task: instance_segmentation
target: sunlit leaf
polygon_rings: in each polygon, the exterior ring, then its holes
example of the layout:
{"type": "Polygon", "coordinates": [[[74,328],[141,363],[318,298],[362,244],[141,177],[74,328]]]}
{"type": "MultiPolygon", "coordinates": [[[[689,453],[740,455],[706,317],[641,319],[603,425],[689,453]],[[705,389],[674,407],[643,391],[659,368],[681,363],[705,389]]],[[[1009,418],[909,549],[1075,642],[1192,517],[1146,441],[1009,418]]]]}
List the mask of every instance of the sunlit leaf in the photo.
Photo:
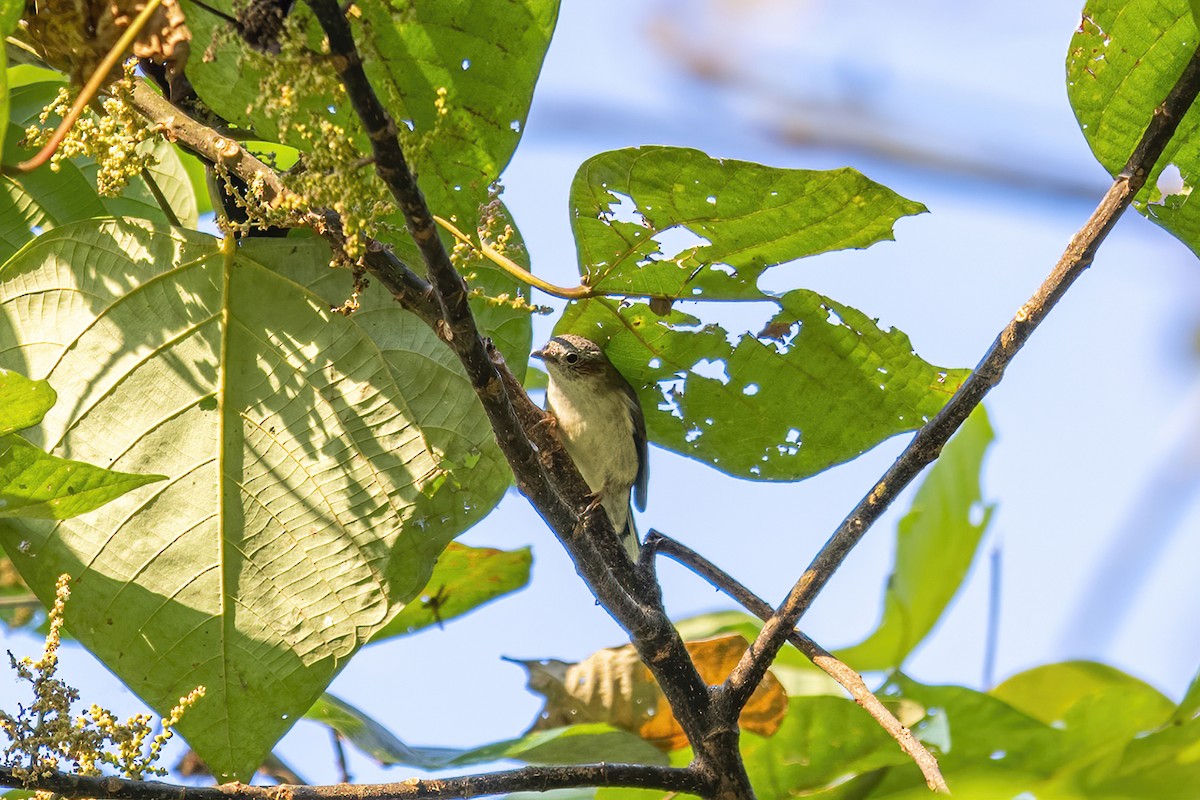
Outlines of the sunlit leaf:
{"type": "Polygon", "coordinates": [[[161,475],[129,474],[112,471],[81,462],[56,457],[48,454],[16,435],[0,436],[0,518],[12,517],[59,520],[71,518],[95,509],[138,487],[166,479],[161,475]]]}
{"type": "MultiPolygon", "coordinates": [[[[472,234],[479,206],[487,201],[487,190],[509,161],[521,136],[538,74],[557,19],[557,0],[519,0],[515,2],[481,4],[463,0],[395,6],[376,0],[355,3],[355,13],[349,16],[367,76],[394,120],[402,127],[408,156],[435,213],[456,218],[472,234]]],[[[290,68],[280,57],[256,54],[238,36],[213,36],[228,24],[199,5],[185,4],[194,41],[212,42],[207,59],[193,59],[187,72],[202,100],[226,119],[251,125],[262,138],[278,139],[278,121],[263,100],[263,80],[267,68],[290,68]]],[[[353,133],[358,127],[350,104],[342,92],[332,90],[337,78],[329,70],[331,93],[311,92],[299,97],[299,122],[306,123],[310,112],[353,133]]],[[[312,62],[290,67],[315,71],[324,63],[318,51],[322,36],[307,7],[297,6],[289,16],[300,25],[315,56],[312,62]]],[[[205,4],[229,14],[232,4],[226,0],[205,4]]],[[[371,149],[361,132],[355,140],[365,154],[371,149]]],[[[286,143],[304,147],[304,143],[295,137],[286,143]]]]}
{"type": "Polygon", "coordinates": [[[984,407],[979,406],[945,447],[921,483],[907,514],[897,524],[895,565],[885,588],[883,617],[876,630],[861,643],[838,653],[839,657],[861,671],[899,668],[913,650],[933,629],[965,579],[983,535],[989,523],[994,506],[983,502],[980,481],[983,458],[994,437],[984,407]]]}
{"type": "Polygon", "coordinates": [[[47,412],[55,404],[57,396],[47,381],[35,381],[15,371],[0,369],[0,435],[11,433],[38,424],[47,412]]]}
{"type": "Polygon", "coordinates": [[[918,357],[903,332],[883,329],[863,313],[807,290],[795,290],[780,298],[781,309],[760,334],[742,334],[733,345],[724,329],[677,310],[660,317],[642,302],[622,306],[601,297],[569,306],[555,331],[580,333],[601,343],[610,359],[639,392],[652,442],[704,462],[736,477],[764,480],[798,480],[854,458],[893,435],[918,428],[948,400],[969,371],[939,369],[918,357]]]}
{"type": "Polygon", "coordinates": [[[782,169],[743,161],[714,159],[697,150],[671,147],[644,147],[605,152],[591,158],[579,168],[571,189],[571,220],[578,250],[580,274],[587,285],[605,293],[706,300],[757,299],[766,297],[756,284],[760,275],[771,266],[827,251],[864,247],[892,237],[892,226],[899,217],[924,212],[924,205],[907,200],[849,168],[825,171],[782,169]]]}
{"type": "Polygon", "coordinates": [[[88,221],[58,228],[37,238],[0,270],[0,365],[52,382],[60,399],[32,435],[52,453],[132,473],[165,474],[170,480],[132,492],[78,520],[56,523],[0,522],[0,540],[30,585],[46,601],[59,573],[74,577],[67,627],[160,714],[198,684],[208,693],[185,717],[180,731],[218,776],[246,778],[359,647],[425,587],[437,556],[449,540],[492,508],[511,480],[468,383],[436,337],[374,286],[364,295],[362,317],[332,314],[327,296],[350,295],[350,274],[328,269],[328,251],[314,241],[260,240],[223,251],[212,237],[140,222],[88,221]]]}

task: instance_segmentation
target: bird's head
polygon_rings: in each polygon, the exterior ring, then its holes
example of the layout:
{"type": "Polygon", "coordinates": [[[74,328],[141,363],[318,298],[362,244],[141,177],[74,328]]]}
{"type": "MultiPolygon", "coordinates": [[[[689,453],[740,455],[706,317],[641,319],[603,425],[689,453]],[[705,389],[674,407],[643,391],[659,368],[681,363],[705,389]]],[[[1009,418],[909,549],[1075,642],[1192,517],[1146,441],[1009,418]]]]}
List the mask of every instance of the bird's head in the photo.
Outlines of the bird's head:
{"type": "Polygon", "coordinates": [[[551,338],[541,350],[534,351],[531,355],[544,361],[550,374],[558,378],[579,379],[604,375],[613,368],[598,344],[582,336],[571,334],[564,334],[551,338]]]}

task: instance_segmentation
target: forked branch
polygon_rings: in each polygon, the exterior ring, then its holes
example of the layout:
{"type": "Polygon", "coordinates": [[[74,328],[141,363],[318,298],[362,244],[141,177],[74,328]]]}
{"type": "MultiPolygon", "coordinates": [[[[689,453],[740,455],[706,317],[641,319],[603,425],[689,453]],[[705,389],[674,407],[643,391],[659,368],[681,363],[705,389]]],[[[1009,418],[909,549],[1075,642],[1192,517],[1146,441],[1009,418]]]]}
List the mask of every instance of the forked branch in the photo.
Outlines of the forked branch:
{"type": "MultiPolygon", "coordinates": [[[[817,666],[842,686],[861,707],[869,713],[915,763],[921,771],[930,789],[940,793],[949,793],[949,789],[934,757],[914,735],[891,713],[868,687],[859,674],[799,630],[793,630],[787,639],[817,666]]],[[[770,619],[775,610],[746,587],[700,554],[683,544],[655,530],[651,530],[646,537],[645,553],[666,556],[685,566],[726,594],[752,614],[764,621],[770,619]]]]}

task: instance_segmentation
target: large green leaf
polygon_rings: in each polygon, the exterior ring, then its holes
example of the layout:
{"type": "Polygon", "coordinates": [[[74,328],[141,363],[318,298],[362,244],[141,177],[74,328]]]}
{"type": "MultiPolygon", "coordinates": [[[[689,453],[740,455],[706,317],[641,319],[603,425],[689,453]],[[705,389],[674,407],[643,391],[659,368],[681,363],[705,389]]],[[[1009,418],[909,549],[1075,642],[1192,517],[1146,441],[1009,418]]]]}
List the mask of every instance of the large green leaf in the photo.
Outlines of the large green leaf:
{"type": "Polygon", "coordinates": [[[530,733],[522,737],[472,748],[413,747],[400,740],[384,726],[360,710],[326,693],[315,704],[306,716],[330,727],[381,764],[413,766],[430,771],[505,760],[516,760],[537,764],[567,764],[603,761],[625,763],[666,764],[667,756],[652,745],[632,734],[601,724],[586,724],[530,733]]]}
{"type": "MultiPolygon", "coordinates": [[[[1081,128],[1096,158],[1113,176],[1122,169],[1149,122],[1157,105],[1165,98],[1196,49],[1200,35],[1187,0],[1089,0],[1084,6],[1081,23],[1071,41],[1066,60],[1068,96],[1081,128]]],[[[1133,203],[1137,210],[1181,239],[1195,252],[1200,254],[1200,206],[1187,200],[1200,175],[1200,111],[1193,107],[1182,121],[1133,203]],[[1167,166],[1174,166],[1163,189],[1157,185],[1167,166]]]]}
{"type": "Polygon", "coordinates": [[[328,295],[350,294],[349,274],[327,268],[327,251],[314,241],[260,240],[223,251],[213,238],[143,222],[94,221],[60,227],[37,238],[0,269],[0,363],[53,382],[61,398],[40,427],[41,443],[53,453],[132,472],[166,474],[169,481],[134,491],[79,520],[64,523],[0,522],[0,542],[44,601],[61,572],[74,577],[67,627],[160,714],[198,684],[208,694],[184,719],[181,732],[219,777],[248,777],[272,745],[312,703],[356,649],[426,585],[437,555],[451,538],[492,508],[510,482],[488,433],[484,442],[474,396],[434,335],[377,289],[367,293],[361,318],[332,314],[328,295]]]}
{"type": "Polygon", "coordinates": [[[529,547],[514,551],[470,547],[453,542],[440,554],[428,583],[419,597],[410,603],[372,637],[372,642],[414,633],[435,624],[441,626],[444,622],[467,613],[484,604],[523,587],[528,583],[532,558],[529,547]]]}
{"type": "Polygon", "coordinates": [[[891,237],[895,220],[927,210],[922,204],[907,200],[849,168],[826,171],[783,169],[743,161],[715,159],[697,150],[671,147],[644,147],[605,152],[589,159],[578,169],[571,190],[571,219],[584,283],[602,292],[680,299],[749,300],[765,298],[756,281],[767,268],[803,257],[834,250],[865,247],[891,237]]]}
{"type": "Polygon", "coordinates": [[[57,396],[47,381],[35,381],[15,371],[0,369],[0,436],[38,424],[55,403],[57,396]]]}
{"type": "Polygon", "coordinates": [[[980,481],[983,458],[994,437],[984,407],[977,408],[943,450],[918,489],[909,511],[897,526],[895,563],[885,591],[883,615],[879,627],[862,642],[839,653],[839,657],[861,671],[893,669],[901,666],[912,651],[935,626],[965,578],[995,505],[983,503],[980,481]]]}
{"type": "Polygon", "coordinates": [[[555,329],[583,334],[604,344],[608,356],[639,392],[651,441],[738,477],[765,480],[796,480],[854,458],[890,436],[918,428],[948,400],[969,371],[939,369],[916,356],[905,333],[883,329],[863,313],[807,290],[795,290],[778,299],[781,309],[759,335],[742,334],[732,346],[724,329],[677,310],[660,317],[642,302],[623,305],[598,297],[571,305],[555,329]]]}

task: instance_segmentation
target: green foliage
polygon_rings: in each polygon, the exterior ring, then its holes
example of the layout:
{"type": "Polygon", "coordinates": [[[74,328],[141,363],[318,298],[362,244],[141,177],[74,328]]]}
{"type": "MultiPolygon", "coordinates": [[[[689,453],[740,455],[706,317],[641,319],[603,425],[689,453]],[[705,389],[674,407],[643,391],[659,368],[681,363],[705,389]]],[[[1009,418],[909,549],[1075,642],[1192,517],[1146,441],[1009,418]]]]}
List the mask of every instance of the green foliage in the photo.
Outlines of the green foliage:
{"type": "MultiPolygon", "coordinates": [[[[0,261],[7,259],[33,238],[37,230],[48,230],[67,223],[111,214],[167,222],[167,217],[144,178],[135,178],[119,197],[101,197],[96,190],[96,164],[84,156],[59,163],[56,172],[45,168],[19,174],[8,170],[0,177],[0,261]]],[[[32,150],[18,146],[28,125],[35,124],[43,107],[53,100],[65,81],[48,71],[21,65],[7,70],[13,85],[11,107],[4,139],[4,165],[10,167],[33,154],[32,150]]],[[[158,162],[146,170],[169,202],[174,214],[183,225],[194,228],[199,220],[196,194],[177,148],[164,141],[147,143],[158,162]]]]}
{"type": "Polygon", "coordinates": [[[947,445],[922,482],[909,511],[897,526],[896,562],[885,592],[883,617],[876,631],[860,644],[839,653],[839,657],[862,671],[898,668],[935,626],[965,579],[995,506],[983,503],[980,482],[982,460],[994,437],[984,407],[980,405],[947,445]]]}
{"type": "MultiPolygon", "coordinates": [[[[0,0],[0,37],[6,37],[15,29],[24,9],[24,3],[20,0],[0,0]]],[[[10,106],[7,53],[0,51],[0,120],[8,119],[10,106]]],[[[4,153],[5,142],[0,138],[0,163],[4,153]]]]}
{"type": "Polygon", "coordinates": [[[0,526],[0,539],[29,584],[43,597],[61,572],[76,577],[68,624],[74,634],[161,714],[199,684],[209,693],[180,730],[217,774],[248,776],[277,738],[304,712],[355,650],[425,586],[437,555],[451,538],[492,508],[510,479],[468,385],[432,332],[378,291],[365,298],[362,312],[351,319],[330,313],[330,294],[349,291],[349,275],[328,270],[328,252],[315,243],[265,239],[225,253],[211,237],[134,222],[91,221],[58,228],[34,241],[0,270],[0,330],[10,331],[3,363],[48,378],[59,389],[60,403],[45,419],[40,438],[59,451],[136,472],[166,474],[170,480],[152,492],[140,490],[98,511],[85,525],[7,522],[0,526]],[[32,298],[53,299],[55,315],[27,313],[32,298]]]}
{"type": "Polygon", "coordinates": [[[506,760],[515,760],[533,764],[567,764],[603,761],[650,764],[666,764],[666,755],[635,735],[601,724],[587,724],[530,733],[518,738],[465,749],[409,746],[368,715],[327,693],[317,701],[306,717],[331,727],[365,753],[384,765],[406,765],[428,770],[438,770],[506,760]]]}
{"type": "MultiPolygon", "coordinates": [[[[1116,175],[1125,165],[1158,104],[1166,96],[1195,51],[1200,34],[1188,0],[1089,0],[1084,7],[1081,25],[1072,38],[1066,61],[1068,97],[1093,154],[1110,173],[1116,175]]],[[[1135,209],[1182,240],[1194,252],[1200,254],[1200,207],[1187,201],[1200,172],[1200,110],[1192,106],[1134,201],[1135,209]],[[1177,170],[1183,186],[1169,186],[1166,194],[1156,185],[1169,164],[1177,170]]]]}
{"type": "Polygon", "coordinates": [[[532,555],[529,548],[512,551],[469,547],[453,542],[438,557],[429,581],[418,599],[408,603],[392,620],[372,637],[373,642],[414,633],[433,625],[441,626],[445,622],[525,586],[529,580],[532,555]]]}
{"type": "Polygon", "coordinates": [[[731,346],[727,330],[676,309],[660,316],[644,303],[620,304],[602,297],[572,304],[555,329],[583,334],[606,343],[606,354],[639,392],[651,441],[740,478],[795,481],[856,457],[890,436],[919,427],[942,407],[969,372],[935,367],[916,356],[906,335],[896,330],[884,330],[861,312],[807,290],[795,290],[779,298],[780,310],[760,334],[742,333],[731,346]],[[710,377],[714,365],[721,375],[710,377]]]}
{"type": "Polygon", "coordinates": [[[823,252],[867,246],[892,237],[893,224],[899,217],[926,212],[924,205],[907,200],[849,168],[825,171],[782,169],[742,161],[714,159],[697,150],[669,147],[645,147],[606,152],[591,158],[578,169],[571,190],[571,219],[578,250],[580,274],[585,285],[604,293],[698,300],[746,300],[771,299],[756,284],[761,274],[770,267],[823,252]],[[677,250],[672,244],[673,234],[689,239],[677,250]]]}
{"type": "Polygon", "coordinates": [[[141,486],[163,480],[166,476],[151,474],[129,474],[107,470],[83,462],[60,458],[46,453],[17,435],[0,436],[0,518],[13,518],[59,520],[75,517],[97,508],[141,486]]]}
{"type": "Polygon", "coordinates": [[[0,369],[0,436],[37,425],[56,402],[57,396],[47,381],[32,380],[16,372],[0,369]]]}

